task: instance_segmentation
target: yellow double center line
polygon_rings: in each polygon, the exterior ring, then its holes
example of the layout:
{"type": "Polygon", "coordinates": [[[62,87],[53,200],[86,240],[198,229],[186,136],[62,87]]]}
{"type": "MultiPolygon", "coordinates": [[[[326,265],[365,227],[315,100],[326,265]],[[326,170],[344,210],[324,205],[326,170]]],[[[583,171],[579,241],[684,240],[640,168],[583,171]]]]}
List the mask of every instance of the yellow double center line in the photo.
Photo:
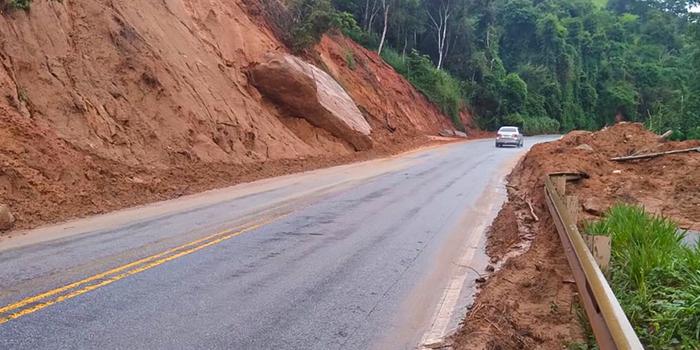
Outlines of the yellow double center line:
{"type": "Polygon", "coordinates": [[[153,255],[134,261],[70,284],[32,296],[0,308],[0,325],[9,321],[35,312],[55,304],[78,296],[120,280],[129,276],[134,275],[178,258],[192,253],[261,227],[281,217],[281,216],[240,229],[228,229],[217,233],[153,255]]]}

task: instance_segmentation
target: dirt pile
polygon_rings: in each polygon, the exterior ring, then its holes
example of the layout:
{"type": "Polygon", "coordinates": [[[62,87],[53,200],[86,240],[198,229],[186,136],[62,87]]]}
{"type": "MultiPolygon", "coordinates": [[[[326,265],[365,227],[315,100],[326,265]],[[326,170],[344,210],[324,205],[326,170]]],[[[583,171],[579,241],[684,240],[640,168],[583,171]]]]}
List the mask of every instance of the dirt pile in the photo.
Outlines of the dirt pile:
{"type": "MultiPolygon", "coordinates": [[[[557,142],[534,147],[522,163],[524,167],[530,169],[538,169],[545,173],[557,171],[579,171],[587,173],[590,178],[570,186],[572,191],[581,198],[584,220],[593,219],[617,202],[629,203],[644,206],[646,210],[672,218],[683,228],[700,229],[700,152],[672,155],[630,162],[614,162],[609,160],[610,157],[657,152],[696,147],[700,146],[700,141],[670,142],[662,142],[658,136],[645,129],[641,124],[629,123],[617,125],[599,132],[591,133],[577,132],[567,135],[557,142]],[[576,147],[588,144],[594,151],[587,151],[576,147]]],[[[538,179],[537,185],[542,184],[542,179],[538,179]]]]}
{"type": "Polygon", "coordinates": [[[342,87],[329,75],[315,66],[289,54],[271,56],[251,69],[251,81],[259,90],[292,116],[304,118],[314,125],[349,143],[357,150],[366,150],[372,148],[371,128],[354,102],[342,87]]]}
{"type": "Polygon", "coordinates": [[[677,142],[664,142],[639,124],[619,124],[598,132],[572,132],[558,141],[534,146],[511,174],[508,187],[509,198],[490,231],[487,252],[495,262],[526,248],[525,253],[509,259],[483,286],[466,320],[463,329],[453,337],[456,349],[560,349],[570,344],[584,341],[576,298],[576,288],[553,223],[544,201],[543,187],[545,174],[553,172],[585,172],[589,178],[567,185],[567,192],[579,196],[583,214],[580,223],[596,218],[616,202],[641,204],[648,210],[668,216],[679,222],[685,228],[700,229],[700,153],[688,153],[623,163],[610,161],[609,157],[700,146],[699,141],[677,142]],[[537,222],[530,212],[528,201],[532,204],[537,222]]]}
{"type": "Polygon", "coordinates": [[[86,0],[77,2],[35,1],[30,12],[18,11],[0,17],[0,201],[9,206],[19,228],[144,203],[249,180],[391,153],[424,144],[450,123],[414,89],[368,51],[344,39],[326,38],[317,48],[320,57],[338,48],[336,40],[351,46],[357,57],[374,57],[363,62],[366,67],[357,71],[340,68],[346,62],[341,56],[324,58],[325,67],[353,98],[365,97],[356,103],[373,129],[374,150],[357,154],[351,144],[268,102],[248,80],[249,68],[271,53],[285,54],[289,52],[259,17],[250,16],[242,0],[222,1],[132,1],[86,0]],[[388,79],[381,81],[363,72],[377,72],[388,79]],[[390,98],[405,96],[398,105],[390,98]]]}

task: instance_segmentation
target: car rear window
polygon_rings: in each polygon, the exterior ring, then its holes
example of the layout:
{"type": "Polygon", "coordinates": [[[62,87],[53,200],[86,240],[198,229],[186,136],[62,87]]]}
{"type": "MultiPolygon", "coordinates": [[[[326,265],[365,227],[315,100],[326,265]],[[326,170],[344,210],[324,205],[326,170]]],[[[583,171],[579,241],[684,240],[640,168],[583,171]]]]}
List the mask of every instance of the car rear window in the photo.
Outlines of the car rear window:
{"type": "Polygon", "coordinates": [[[513,127],[504,127],[499,130],[501,132],[517,132],[517,128],[513,127]]]}

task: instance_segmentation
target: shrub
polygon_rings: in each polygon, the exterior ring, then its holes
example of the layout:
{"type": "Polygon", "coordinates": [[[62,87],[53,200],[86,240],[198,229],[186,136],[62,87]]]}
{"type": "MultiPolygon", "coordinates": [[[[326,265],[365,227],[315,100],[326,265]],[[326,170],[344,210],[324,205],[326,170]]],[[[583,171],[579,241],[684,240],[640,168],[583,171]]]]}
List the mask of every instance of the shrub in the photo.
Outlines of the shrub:
{"type": "Polygon", "coordinates": [[[516,126],[522,128],[524,125],[525,120],[524,120],[523,116],[518,113],[513,113],[503,117],[502,122],[503,125],[516,126]]]}
{"type": "Polygon", "coordinates": [[[406,58],[407,79],[431,101],[440,107],[441,111],[451,117],[454,127],[460,130],[465,130],[460,118],[460,112],[462,105],[462,94],[460,82],[446,72],[435,67],[429,57],[420,54],[414,50],[406,58]]]}
{"type": "Polygon", "coordinates": [[[550,134],[554,134],[560,132],[560,124],[557,120],[547,117],[524,117],[523,120],[523,133],[527,135],[550,134]]]}
{"type": "Polygon", "coordinates": [[[345,12],[335,12],[332,17],[331,23],[332,27],[341,31],[345,35],[349,37],[361,45],[368,49],[373,50],[377,48],[379,43],[379,39],[375,33],[370,33],[360,28],[352,14],[345,12]]]}
{"type": "Polygon", "coordinates": [[[385,62],[392,66],[399,74],[406,76],[408,73],[408,67],[405,56],[404,57],[394,50],[386,46],[383,50],[381,55],[385,62]]]}
{"type": "Polygon", "coordinates": [[[28,10],[30,9],[31,1],[33,0],[0,0],[0,4],[2,8],[9,9],[15,9],[28,10]]]}
{"type": "Polygon", "coordinates": [[[688,247],[682,243],[683,234],[679,232],[676,225],[671,221],[662,217],[648,214],[641,207],[625,205],[616,205],[608,212],[603,220],[588,225],[586,229],[589,233],[607,235],[612,239],[612,252],[610,281],[611,286],[642,342],[650,349],[700,349],[700,252],[700,246],[688,247]]]}
{"type": "Polygon", "coordinates": [[[700,126],[697,126],[687,131],[686,136],[687,139],[693,139],[700,140],[700,126]]]}
{"type": "Polygon", "coordinates": [[[336,13],[329,0],[292,0],[290,3],[290,11],[292,15],[290,28],[288,28],[288,35],[287,40],[294,50],[301,51],[315,45],[320,39],[333,25],[334,21],[338,20],[336,13]]]}
{"type": "Polygon", "coordinates": [[[345,53],[345,60],[347,65],[351,70],[355,70],[356,66],[356,63],[354,54],[352,50],[348,49],[347,49],[345,53]]]}

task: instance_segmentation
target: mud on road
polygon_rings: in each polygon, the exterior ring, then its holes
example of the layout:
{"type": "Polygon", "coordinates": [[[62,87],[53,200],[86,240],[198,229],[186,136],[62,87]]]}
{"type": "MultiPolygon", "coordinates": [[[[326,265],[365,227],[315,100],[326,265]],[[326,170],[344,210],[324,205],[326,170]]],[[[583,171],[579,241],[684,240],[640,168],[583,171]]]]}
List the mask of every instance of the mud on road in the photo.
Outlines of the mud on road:
{"type": "Polygon", "coordinates": [[[698,230],[700,225],[700,153],[695,152],[622,163],[610,161],[609,157],[696,147],[700,146],[700,141],[664,142],[640,124],[623,123],[597,132],[572,132],[558,141],[534,146],[509,177],[509,198],[491,227],[487,251],[493,261],[503,261],[505,257],[515,255],[504,263],[501,269],[494,273],[482,287],[461,329],[453,338],[455,349],[561,349],[571,344],[585,341],[576,295],[576,287],[554,226],[544,201],[543,187],[545,174],[553,172],[584,172],[590,177],[567,187],[567,191],[578,196],[581,202],[581,214],[579,225],[599,217],[614,204],[620,202],[642,205],[649,211],[672,218],[684,229],[698,230]],[[537,222],[529,210],[528,200],[532,203],[537,222]]]}

